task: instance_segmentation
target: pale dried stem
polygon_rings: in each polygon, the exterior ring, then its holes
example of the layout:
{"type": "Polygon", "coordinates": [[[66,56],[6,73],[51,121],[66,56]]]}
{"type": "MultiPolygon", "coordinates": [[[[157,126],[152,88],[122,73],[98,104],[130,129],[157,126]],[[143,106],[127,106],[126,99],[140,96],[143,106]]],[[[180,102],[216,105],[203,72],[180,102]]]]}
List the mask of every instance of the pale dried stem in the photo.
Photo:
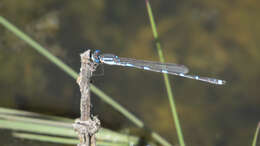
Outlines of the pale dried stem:
{"type": "Polygon", "coordinates": [[[80,119],[76,119],[75,123],[73,125],[74,129],[78,134],[78,136],[80,140],[80,144],[77,145],[79,146],[96,146],[95,133],[99,130],[100,126],[100,122],[98,118],[96,117],[91,118],[90,109],[91,111],[90,88],[90,81],[93,73],[96,69],[98,64],[95,63],[91,61],[90,54],[90,50],[88,50],[81,54],[81,67],[79,76],[77,82],[79,84],[80,88],[81,96],[81,100],[80,107],[81,115],[80,119]]]}

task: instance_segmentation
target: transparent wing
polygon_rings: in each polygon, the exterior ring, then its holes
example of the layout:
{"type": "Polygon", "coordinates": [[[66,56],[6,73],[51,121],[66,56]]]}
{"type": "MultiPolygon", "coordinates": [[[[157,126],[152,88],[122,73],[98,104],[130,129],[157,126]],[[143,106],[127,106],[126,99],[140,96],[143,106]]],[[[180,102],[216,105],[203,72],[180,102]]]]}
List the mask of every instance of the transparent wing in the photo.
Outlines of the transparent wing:
{"type": "Polygon", "coordinates": [[[117,65],[124,66],[133,67],[146,70],[157,72],[166,73],[181,73],[185,74],[189,71],[187,67],[183,65],[174,64],[170,63],[163,63],[151,61],[139,60],[128,58],[119,58],[121,57],[114,59],[115,64],[113,65],[117,65]]]}

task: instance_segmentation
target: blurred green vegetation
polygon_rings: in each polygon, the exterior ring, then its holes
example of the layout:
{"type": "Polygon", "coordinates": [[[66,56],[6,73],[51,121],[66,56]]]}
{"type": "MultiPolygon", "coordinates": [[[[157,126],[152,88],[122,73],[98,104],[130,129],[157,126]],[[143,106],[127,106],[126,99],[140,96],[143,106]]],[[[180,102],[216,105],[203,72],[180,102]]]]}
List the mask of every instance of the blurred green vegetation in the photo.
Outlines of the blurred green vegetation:
{"type": "MultiPolygon", "coordinates": [[[[203,0],[197,1],[158,1],[152,0],[151,4],[157,25],[166,61],[187,65],[192,73],[207,76],[228,80],[227,85],[223,86],[215,86],[191,80],[170,76],[186,144],[194,146],[214,145],[231,146],[243,146],[251,143],[252,135],[259,120],[260,102],[258,86],[260,82],[260,69],[256,66],[260,66],[260,40],[260,21],[259,16],[260,6],[258,1],[207,1],[203,0]]],[[[137,0],[131,1],[110,0],[80,1],[75,2],[69,1],[36,1],[1,0],[0,5],[0,14],[22,29],[50,51],[75,69],[79,71],[80,63],[79,54],[87,50],[82,48],[100,49],[104,52],[116,54],[120,56],[151,60],[158,60],[144,1],[137,0]]],[[[0,25],[0,86],[1,106],[75,118],[79,116],[79,103],[80,95],[78,87],[74,80],[65,74],[19,39],[0,25]]],[[[144,120],[147,125],[158,131],[172,143],[176,143],[177,139],[175,130],[172,124],[172,119],[163,80],[161,74],[109,66],[105,66],[105,76],[95,77],[93,83],[114,98],[139,117],[144,120]]],[[[135,130],[134,126],[110,107],[98,99],[93,98],[94,112],[99,115],[103,126],[115,130],[120,130],[131,127],[135,130]]]]}

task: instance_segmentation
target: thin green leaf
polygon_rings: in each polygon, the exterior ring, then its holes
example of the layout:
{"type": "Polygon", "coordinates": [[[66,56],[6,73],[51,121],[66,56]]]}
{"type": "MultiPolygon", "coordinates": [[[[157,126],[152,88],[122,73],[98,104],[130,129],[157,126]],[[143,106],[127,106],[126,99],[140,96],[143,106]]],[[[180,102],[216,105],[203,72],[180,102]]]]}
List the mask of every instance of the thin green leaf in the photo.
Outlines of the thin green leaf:
{"type": "Polygon", "coordinates": [[[252,146],[256,146],[257,142],[258,135],[260,127],[260,122],[259,122],[256,129],[253,140],[252,145],[252,146]]]}
{"type": "MultiPolygon", "coordinates": [[[[169,81],[168,75],[167,74],[163,74],[166,88],[168,96],[168,101],[169,99],[171,109],[174,122],[174,123],[176,127],[178,138],[181,146],[185,146],[184,140],[182,132],[181,127],[178,116],[174,100],[174,97],[171,89],[171,85],[169,81]]],[[[165,61],[162,50],[161,45],[159,41],[159,39],[156,27],[156,23],[155,23],[153,15],[151,6],[150,5],[149,0],[146,0],[146,5],[148,13],[151,26],[153,34],[156,44],[158,54],[161,62],[165,62],[165,61]]]]}
{"type": "Polygon", "coordinates": [[[79,140],[77,139],[64,138],[58,137],[50,136],[35,134],[31,134],[18,132],[14,132],[12,135],[15,137],[23,139],[36,140],[43,142],[50,142],[54,143],[67,144],[75,144],[79,143],[79,140]]]}
{"type": "MultiPolygon", "coordinates": [[[[4,108],[0,108],[0,129],[4,129],[13,130],[25,133],[34,133],[35,135],[30,138],[38,140],[42,138],[49,139],[53,143],[56,139],[58,144],[59,142],[60,144],[61,137],[70,141],[74,139],[74,142],[77,138],[77,136],[73,129],[71,122],[74,120],[70,119],[66,122],[56,120],[52,120],[40,119],[42,118],[46,118],[46,116],[41,114],[37,114],[29,112],[25,112],[31,115],[38,115],[37,117],[25,116],[21,116],[20,112],[21,113],[25,113],[22,111],[16,110],[12,110],[18,113],[16,114],[14,113],[10,114],[10,112],[3,112],[7,110],[4,108]],[[42,137],[42,135],[47,135],[50,137],[42,137]],[[36,137],[39,136],[38,138],[36,137]]],[[[100,141],[106,141],[112,143],[130,143],[137,144],[138,142],[138,138],[136,137],[111,131],[111,130],[106,129],[102,128],[96,135],[97,140],[100,141]]],[[[57,117],[54,118],[63,120],[63,118],[57,117]]],[[[7,111],[11,111],[10,109],[7,111]]]]}

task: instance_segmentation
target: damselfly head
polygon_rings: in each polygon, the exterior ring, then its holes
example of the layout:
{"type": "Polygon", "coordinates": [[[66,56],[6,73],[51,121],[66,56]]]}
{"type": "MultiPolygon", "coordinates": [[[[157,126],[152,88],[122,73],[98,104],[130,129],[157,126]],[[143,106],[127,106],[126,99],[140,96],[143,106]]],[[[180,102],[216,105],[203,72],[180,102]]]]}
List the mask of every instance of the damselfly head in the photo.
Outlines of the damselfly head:
{"type": "Polygon", "coordinates": [[[96,63],[100,63],[100,55],[99,55],[101,51],[99,50],[95,50],[92,54],[91,52],[91,57],[92,61],[96,63]]]}

